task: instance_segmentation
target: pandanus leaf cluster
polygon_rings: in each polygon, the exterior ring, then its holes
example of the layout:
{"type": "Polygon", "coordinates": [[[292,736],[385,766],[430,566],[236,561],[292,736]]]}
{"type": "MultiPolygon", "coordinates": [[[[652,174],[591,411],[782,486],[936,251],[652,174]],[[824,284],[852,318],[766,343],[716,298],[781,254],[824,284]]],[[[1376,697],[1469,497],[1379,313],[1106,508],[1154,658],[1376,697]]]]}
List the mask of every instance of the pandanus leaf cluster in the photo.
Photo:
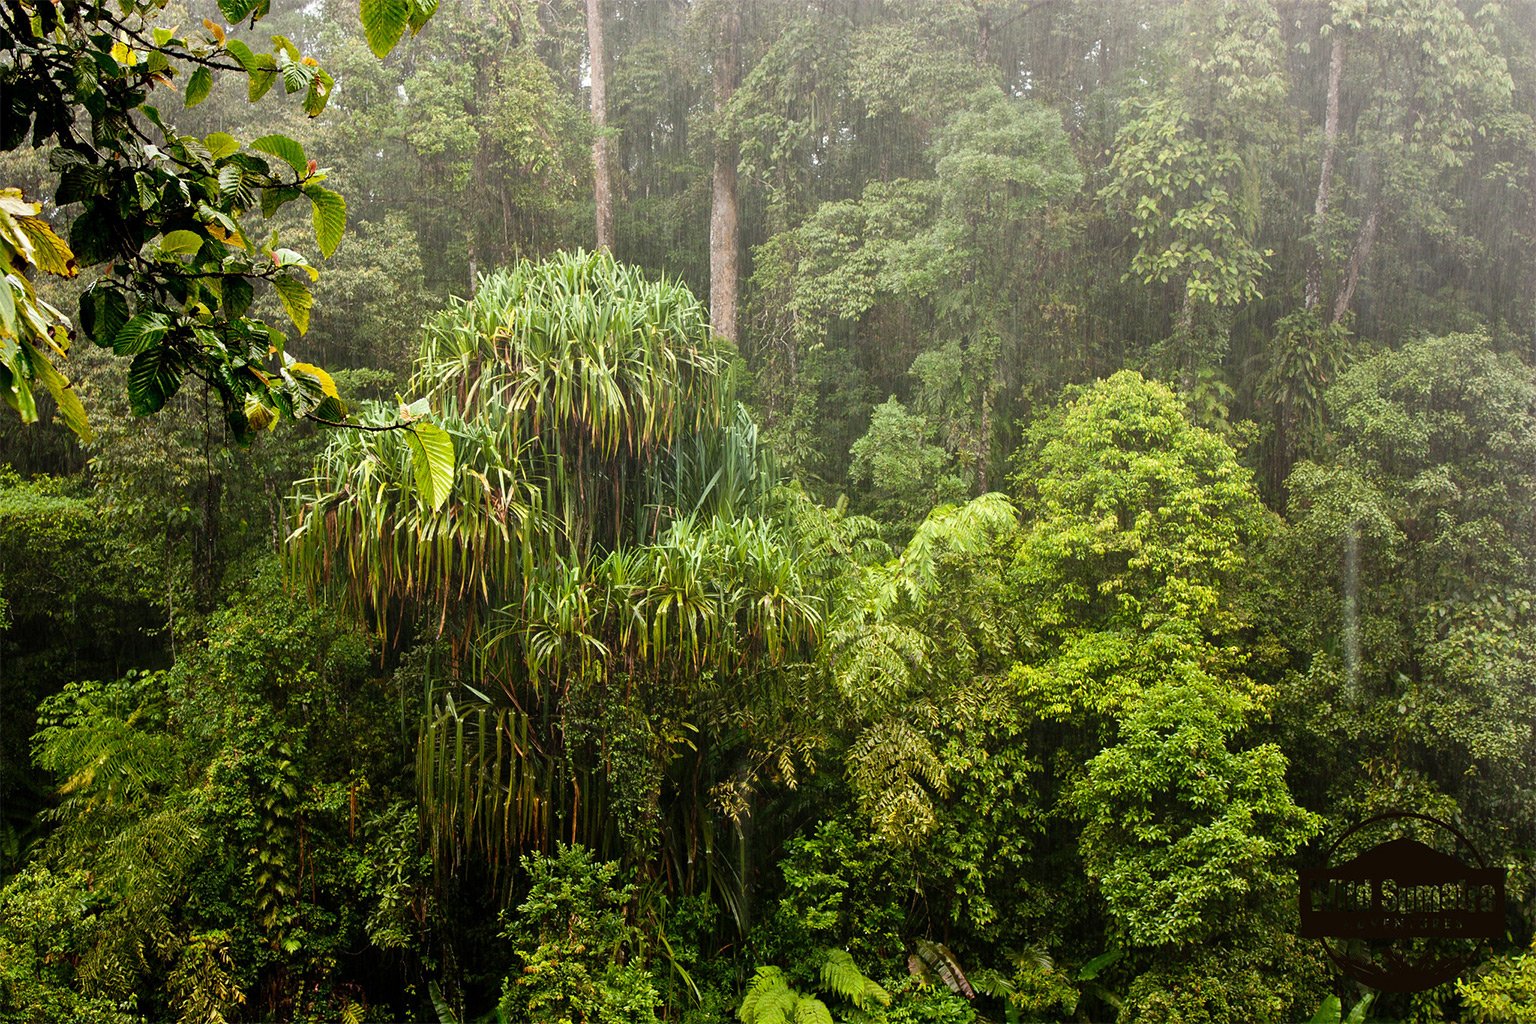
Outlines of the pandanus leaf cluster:
{"type": "MultiPolygon", "coordinates": [[[[772,462],[735,395],[730,347],[711,333],[704,308],[683,286],[645,276],[600,252],[567,254],[498,271],[424,325],[412,384],[454,446],[453,476],[439,502],[414,484],[425,452],[410,431],[344,432],[331,441],[293,507],[289,560],[296,576],[336,595],[392,638],[421,621],[445,640],[447,654],[428,685],[417,764],[428,824],[444,867],[471,851],[499,867],[561,835],[616,850],[615,819],[655,835],[661,774],[680,751],[701,764],[711,755],[692,739],[694,709],[728,690],[754,685],[807,655],[823,616],[813,583],[818,570],[777,538],[779,528],[765,499],[776,483],[772,462]],[[572,718],[591,718],[590,739],[572,718]],[[632,754],[633,770],[615,767],[632,754]]],[[[378,405],[360,412],[364,422],[381,424],[414,408],[378,405]]],[[[686,783],[701,806],[713,781],[705,770],[686,783]]],[[[684,814],[702,828],[708,815],[684,814]]]]}

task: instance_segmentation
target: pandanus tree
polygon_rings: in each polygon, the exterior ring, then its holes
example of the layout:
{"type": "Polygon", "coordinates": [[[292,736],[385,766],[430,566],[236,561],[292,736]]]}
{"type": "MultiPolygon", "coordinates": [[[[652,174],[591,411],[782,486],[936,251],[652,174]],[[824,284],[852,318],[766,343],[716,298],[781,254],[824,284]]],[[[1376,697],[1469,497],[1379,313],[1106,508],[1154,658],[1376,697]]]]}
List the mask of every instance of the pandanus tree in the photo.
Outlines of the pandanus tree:
{"type": "MultiPolygon", "coordinates": [[[[294,507],[288,559],[295,577],[331,592],[400,645],[413,627],[442,641],[424,703],[417,767],[425,820],[440,870],[474,858],[497,876],[523,849],[549,849],[558,837],[612,854],[654,852],[665,836],[670,885],[706,885],[730,844],[719,810],[755,765],[786,764],[793,736],[767,737],[765,724],[785,721],[772,707],[804,704],[796,689],[821,619],[812,566],[781,542],[768,500],[775,475],[752,422],[735,400],[730,344],[712,334],[704,307],[680,284],[650,280],[601,251],[526,262],[483,279],[473,299],[459,300],[425,324],[412,388],[430,407],[453,447],[451,484],[442,495],[412,483],[441,471],[445,454],[406,430],[350,431],[332,441],[294,507]]],[[[380,407],[361,414],[381,426],[397,420],[402,410],[380,407]]]]}

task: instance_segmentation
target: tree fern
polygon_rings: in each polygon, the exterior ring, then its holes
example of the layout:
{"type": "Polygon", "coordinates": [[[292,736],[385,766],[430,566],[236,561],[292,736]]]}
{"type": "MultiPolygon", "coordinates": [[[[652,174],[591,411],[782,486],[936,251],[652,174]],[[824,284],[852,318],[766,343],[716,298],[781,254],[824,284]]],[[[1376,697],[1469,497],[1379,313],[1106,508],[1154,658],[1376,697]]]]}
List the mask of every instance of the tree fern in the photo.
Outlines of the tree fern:
{"type": "Polygon", "coordinates": [[[891,995],[876,982],[865,975],[858,967],[849,953],[841,949],[832,949],[827,951],[820,973],[823,990],[835,995],[863,1010],[875,1005],[888,1006],[891,1002],[891,995]]]}
{"type": "MultiPolygon", "coordinates": [[[[742,1024],[831,1024],[833,1017],[826,1002],[814,995],[797,991],[791,987],[778,967],[763,966],[758,968],[738,1010],[738,1017],[742,1024]]],[[[871,1008],[890,1006],[892,999],[890,993],[860,970],[847,950],[831,949],[826,951],[819,973],[820,991],[824,994],[851,1005],[856,1019],[871,1008]]]]}
{"type": "Polygon", "coordinates": [[[745,994],[737,1015],[742,1024],[791,1024],[792,1016],[801,995],[790,987],[779,968],[772,966],[764,966],[758,968],[745,994]]]}
{"type": "Polygon", "coordinates": [[[833,1024],[833,1018],[829,1009],[821,1000],[811,996],[801,996],[794,1006],[793,1024],[833,1024]]]}

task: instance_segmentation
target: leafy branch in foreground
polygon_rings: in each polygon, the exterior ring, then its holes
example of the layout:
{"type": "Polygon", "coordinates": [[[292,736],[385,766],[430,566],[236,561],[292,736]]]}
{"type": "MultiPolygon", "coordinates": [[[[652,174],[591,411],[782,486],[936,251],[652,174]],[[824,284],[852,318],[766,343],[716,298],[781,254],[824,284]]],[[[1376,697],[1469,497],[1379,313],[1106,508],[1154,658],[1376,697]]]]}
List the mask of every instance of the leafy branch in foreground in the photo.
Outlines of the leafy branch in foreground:
{"type": "MultiPolygon", "coordinates": [[[[341,242],[347,219],[346,200],[324,184],[327,174],[292,138],[272,133],[245,142],[222,130],[199,136],[179,133],[155,100],[177,97],[187,109],[204,101],[219,77],[244,78],[252,103],[280,84],[312,118],[322,113],[336,85],[332,76],[284,35],[272,35],[270,51],[260,52],[211,19],[190,33],[155,25],[168,0],[20,0],[0,7],[0,151],[52,145],[49,166],[60,176],[54,204],[75,209],[66,243],[41,218],[42,207],[13,190],[4,191],[4,284],[0,297],[0,391],[26,422],[36,419],[33,385],[41,382],[53,395],[67,426],[89,437],[84,408],[52,361],[66,357],[72,325],[60,311],[36,299],[25,276],[32,269],[67,276],[98,266],[103,272],[79,297],[79,326],[96,344],[130,360],[126,389],[135,414],[154,414],[192,377],[217,393],[232,433],[243,442],[281,417],[341,420],[347,412],[328,373],[287,353],[285,333],[250,313],[258,288],[270,288],[298,334],[307,332],[318,271],[306,256],[284,244],[275,230],[264,237],[250,225],[253,210],[269,219],[289,202],[308,200],[318,252],[328,258],[341,242]]],[[[364,3],[373,13],[370,41],[382,56],[408,29],[418,32],[436,8],[431,2],[364,3]]],[[[270,0],[220,0],[219,9],[230,22],[254,24],[269,11],[270,0]]]]}

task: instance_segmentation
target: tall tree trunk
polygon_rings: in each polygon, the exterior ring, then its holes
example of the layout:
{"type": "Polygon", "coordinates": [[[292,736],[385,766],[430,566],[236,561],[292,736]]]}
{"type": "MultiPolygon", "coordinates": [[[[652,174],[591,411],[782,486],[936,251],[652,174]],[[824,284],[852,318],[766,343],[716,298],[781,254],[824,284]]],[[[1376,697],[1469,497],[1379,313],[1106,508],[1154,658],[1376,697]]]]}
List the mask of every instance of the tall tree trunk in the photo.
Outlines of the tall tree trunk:
{"type": "MultiPolygon", "coordinates": [[[[716,332],[734,342],[738,339],[737,314],[740,238],[738,212],[738,151],[736,143],[717,128],[713,177],[710,235],[710,313],[712,326],[716,332]]],[[[717,28],[712,77],[717,119],[733,94],[737,83],[740,28],[740,8],[732,1],[726,7],[717,28]]]]}
{"type": "Polygon", "coordinates": [[[1339,128],[1339,102],[1345,47],[1343,31],[1335,28],[1331,50],[1324,130],[1323,158],[1315,204],[1313,231],[1314,237],[1314,253],[1307,270],[1305,308],[1309,310],[1316,309],[1321,302],[1326,220],[1329,212],[1332,180],[1336,163],[1339,128]]]}
{"type": "Polygon", "coordinates": [[[1335,299],[1330,323],[1339,323],[1348,312],[1363,267],[1369,257],[1377,231],[1381,202],[1379,197],[1374,200],[1357,237],[1346,271],[1345,278],[1335,299]]]}
{"type": "Polygon", "coordinates": [[[594,194],[596,213],[596,244],[598,248],[613,249],[614,231],[613,189],[608,139],[605,132],[607,108],[606,95],[607,54],[604,38],[602,0],[586,0],[586,8],[590,64],[591,98],[591,117],[596,130],[593,146],[594,194]]]}

